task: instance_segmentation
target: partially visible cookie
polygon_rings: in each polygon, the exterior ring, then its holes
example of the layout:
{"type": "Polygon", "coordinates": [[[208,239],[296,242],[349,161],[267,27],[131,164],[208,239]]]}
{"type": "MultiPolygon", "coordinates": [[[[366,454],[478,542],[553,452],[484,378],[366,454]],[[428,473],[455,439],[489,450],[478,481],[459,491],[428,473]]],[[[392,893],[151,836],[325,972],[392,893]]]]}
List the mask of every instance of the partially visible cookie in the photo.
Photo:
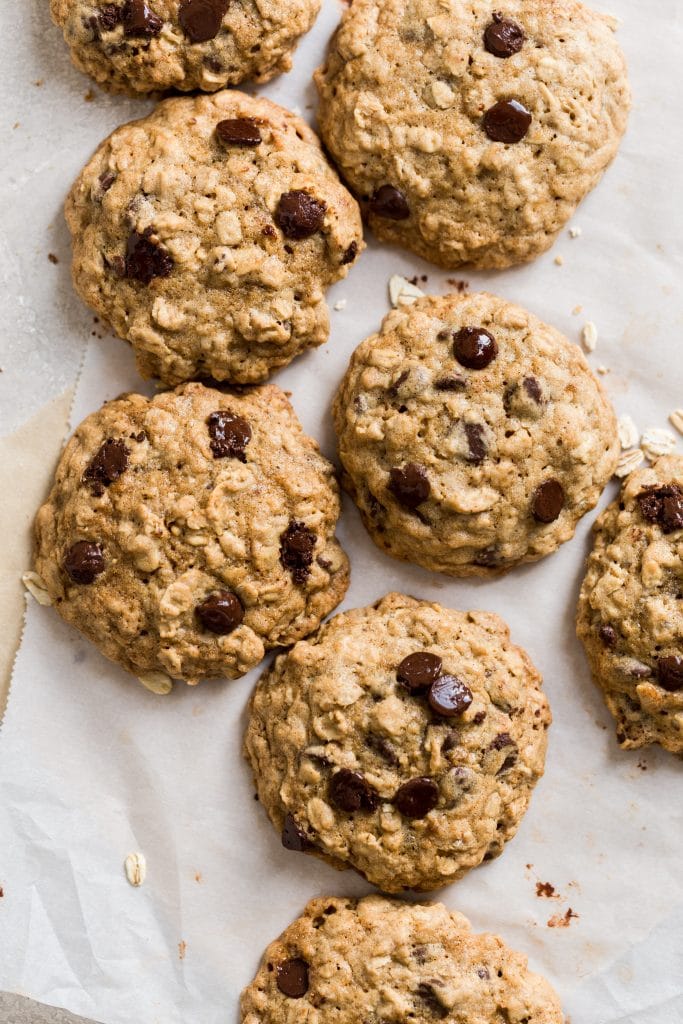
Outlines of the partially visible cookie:
{"type": "Polygon", "coordinates": [[[253,694],[245,744],[259,798],[287,849],[315,854],[338,868],[351,866],[384,891],[431,890],[452,882],[483,861],[497,856],[516,831],[527,808],[533,787],[543,772],[550,712],[539,675],[525,652],[510,642],[508,626],[493,613],[457,611],[392,593],[375,605],[338,614],[309,639],[298,643],[263,674],[253,694]]]}
{"type": "Polygon", "coordinates": [[[325,288],[346,274],[363,247],[359,209],[326,160],[316,136],[300,118],[265,99],[228,90],[214,95],[164,100],[147,118],[121,126],[100,146],[71,189],[65,212],[72,236],[74,285],[82,298],[134,347],[141,374],[174,385],[197,376],[243,383],[257,383],[305,349],[322,344],[329,335],[329,315],[324,299],[325,288]]]}
{"type": "Polygon", "coordinates": [[[577,630],[586,652],[595,682],[603,692],[607,706],[617,721],[617,738],[623,749],[635,749],[655,742],[672,753],[683,754],[683,456],[673,455],[660,458],[650,467],[632,473],[625,482],[620,497],[605,510],[595,524],[594,547],[589,557],[578,606],[577,630]]]}
{"type": "Polygon", "coordinates": [[[133,94],[174,89],[182,91],[201,90],[210,92],[251,79],[262,82],[291,68],[293,51],[302,35],[310,29],[320,9],[320,0],[114,0],[50,0],[52,18],[62,30],[75,65],[110,91],[133,94]]]}
{"type": "Polygon", "coordinates": [[[404,1022],[431,1024],[437,1020],[477,1024],[563,1024],[564,1018],[556,993],[544,978],[529,971],[526,957],[508,948],[497,935],[472,933],[468,919],[438,903],[408,903],[372,895],[359,900],[330,897],[310,900],[302,915],[267,948],[254,981],[242,992],[240,1024],[297,1024],[306,1020],[316,1024],[360,1024],[404,1022]]]}
{"type": "Polygon", "coordinates": [[[230,395],[192,383],[151,399],[131,393],[107,403],[79,426],[62,454],[50,496],[37,514],[35,566],[59,615],[82,631],[107,656],[153,687],[172,677],[195,683],[206,677],[239,677],[254,667],[271,647],[288,645],[311,632],[342,598],[348,585],[348,562],[334,535],[340,501],[332,467],[304,433],[284,393],[274,385],[230,395]]]}
{"type": "Polygon", "coordinates": [[[379,331],[357,347],[334,402],[334,416],[346,484],[375,543],[389,554],[453,576],[492,576],[547,555],[573,536],[578,520],[595,505],[616,464],[619,450],[614,412],[578,346],[520,307],[486,293],[425,298],[387,315],[379,331]]]}
{"type": "Polygon", "coordinates": [[[596,185],[614,156],[626,125],[630,99],[626,68],[610,19],[573,0],[509,0],[502,9],[489,0],[456,3],[439,0],[353,0],[333,38],[326,62],[314,75],[320,98],[319,121],[322,136],[345,180],[364,203],[370,225],[380,240],[399,243],[440,266],[504,267],[530,260],[547,249],[584,196],[596,185]]]}

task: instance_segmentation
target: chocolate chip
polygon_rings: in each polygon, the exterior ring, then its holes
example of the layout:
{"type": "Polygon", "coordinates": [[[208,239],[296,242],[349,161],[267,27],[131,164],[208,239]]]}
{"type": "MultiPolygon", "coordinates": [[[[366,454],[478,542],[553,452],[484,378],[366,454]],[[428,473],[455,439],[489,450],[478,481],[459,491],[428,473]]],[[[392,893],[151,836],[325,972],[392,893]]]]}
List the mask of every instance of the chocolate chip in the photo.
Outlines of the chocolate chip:
{"type": "Polygon", "coordinates": [[[465,683],[455,676],[448,674],[443,674],[431,684],[428,694],[428,701],[433,711],[444,717],[451,717],[462,714],[470,705],[473,699],[471,691],[465,683]]]}
{"type": "Polygon", "coordinates": [[[342,768],[332,775],[329,785],[329,799],[335,806],[344,811],[351,812],[362,810],[371,811],[376,808],[378,801],[378,794],[361,773],[342,768]]]}
{"type": "Polygon", "coordinates": [[[532,117],[528,110],[516,99],[499,101],[486,112],[483,119],[483,128],[488,137],[493,141],[509,144],[520,142],[527,133],[532,121],[532,117]]]}
{"type": "Polygon", "coordinates": [[[538,380],[534,377],[528,377],[523,379],[523,387],[529,397],[536,403],[540,405],[543,402],[541,388],[538,380]]]}
{"type": "Polygon", "coordinates": [[[421,982],[416,991],[417,996],[423,1001],[432,1016],[438,1019],[444,1019],[449,1015],[449,1011],[439,999],[435,988],[430,984],[426,982],[421,982]]]}
{"type": "Polygon", "coordinates": [[[399,759],[394,748],[385,737],[374,734],[369,734],[366,739],[367,746],[374,751],[388,764],[395,767],[399,764],[399,759]]]}
{"type": "Polygon", "coordinates": [[[228,410],[217,410],[209,415],[207,422],[210,439],[210,447],[215,459],[230,457],[235,458],[242,462],[246,462],[245,450],[252,437],[252,432],[249,422],[242,417],[228,410]]]}
{"type": "Polygon", "coordinates": [[[195,609],[195,615],[203,627],[210,632],[220,635],[225,635],[230,633],[240,625],[244,616],[244,608],[236,595],[228,590],[222,589],[208,595],[195,609]]]}
{"type": "Polygon", "coordinates": [[[641,513],[646,520],[658,524],[665,534],[671,533],[683,528],[683,490],[678,485],[652,486],[644,489],[637,497],[641,513]]]}
{"type": "Polygon", "coordinates": [[[657,667],[658,681],[660,686],[669,692],[676,692],[683,689],[683,656],[677,655],[671,655],[658,658],[657,667]]]}
{"type": "Polygon", "coordinates": [[[547,524],[554,522],[559,516],[565,504],[564,490],[558,480],[552,478],[543,482],[535,491],[532,500],[532,513],[535,520],[540,523],[547,524]]]}
{"type": "Polygon", "coordinates": [[[341,260],[341,265],[347,265],[351,263],[355,260],[358,253],[358,245],[356,241],[352,241],[344,253],[341,260]]]}
{"type": "Polygon", "coordinates": [[[411,693],[415,693],[426,690],[440,675],[442,667],[442,660],[439,656],[429,652],[422,651],[410,654],[403,659],[398,666],[396,672],[397,680],[405,686],[411,693]]]}
{"type": "Polygon", "coordinates": [[[112,171],[106,170],[99,175],[98,182],[102,193],[106,193],[115,181],[116,176],[112,171]]]}
{"type": "Polygon", "coordinates": [[[301,958],[291,958],[277,965],[276,980],[278,989],[285,995],[291,998],[302,998],[309,989],[309,964],[301,958]]]}
{"type": "Polygon", "coordinates": [[[310,845],[307,835],[289,812],[285,818],[281,836],[282,845],[285,849],[296,852],[304,852],[310,845]]]}
{"type": "Polygon", "coordinates": [[[108,3],[100,7],[97,12],[96,23],[101,32],[106,32],[113,31],[121,21],[123,12],[121,7],[113,3],[108,3]]]}
{"type": "Polygon", "coordinates": [[[126,0],[122,10],[122,19],[125,37],[136,37],[151,38],[159,34],[163,26],[163,20],[154,13],[144,0],[126,0]]]}
{"type": "Polygon", "coordinates": [[[178,20],[184,32],[193,43],[204,42],[214,38],[220,30],[223,18],[228,8],[228,0],[181,0],[178,12],[178,20]]]}
{"type": "Polygon", "coordinates": [[[474,724],[481,725],[486,718],[486,712],[482,710],[478,712],[474,715],[472,720],[474,724]]]}
{"type": "Polygon", "coordinates": [[[464,391],[467,386],[466,378],[456,375],[450,375],[438,379],[434,382],[434,386],[437,391],[458,392],[464,391]]]}
{"type": "Polygon", "coordinates": [[[484,34],[484,45],[488,52],[499,58],[509,58],[521,50],[525,41],[525,35],[523,29],[514,21],[503,18],[501,14],[494,13],[493,20],[487,27],[484,34]]]}
{"type": "Polygon", "coordinates": [[[280,537],[280,560],[282,565],[291,571],[294,582],[300,584],[304,583],[309,576],[316,542],[316,534],[299,521],[292,521],[280,537]]]}
{"type": "Polygon", "coordinates": [[[108,486],[118,478],[126,469],[128,465],[129,450],[123,441],[115,439],[108,439],[101,446],[86,468],[83,477],[84,481],[101,485],[96,489],[102,494],[102,488],[108,486]]]}
{"type": "Polygon", "coordinates": [[[423,818],[436,807],[439,797],[439,790],[435,781],[427,777],[416,777],[403,784],[398,790],[394,797],[394,803],[400,813],[409,818],[423,818]]]}
{"type": "Polygon", "coordinates": [[[414,510],[430,496],[431,487],[424,467],[414,463],[409,463],[401,468],[395,467],[390,470],[390,476],[389,489],[400,504],[409,509],[414,510]]]}
{"type": "Polygon", "coordinates": [[[403,370],[396,380],[387,388],[387,392],[393,397],[396,397],[401,386],[410,376],[410,370],[403,370]]]}
{"type": "Polygon", "coordinates": [[[137,280],[148,286],[155,277],[168,277],[173,269],[173,259],[169,252],[161,246],[150,239],[151,229],[147,228],[142,235],[136,231],[131,232],[128,239],[125,262],[125,276],[129,279],[137,280]]]}
{"type": "Polygon", "coordinates": [[[292,190],[281,195],[275,215],[275,221],[286,237],[297,240],[308,238],[323,228],[325,212],[327,207],[325,202],[317,199],[308,192],[301,190],[292,190]]]}
{"type": "Polygon", "coordinates": [[[66,554],[63,565],[65,571],[74,582],[81,584],[91,584],[105,569],[104,555],[100,544],[88,541],[78,541],[70,547],[66,554]]]}
{"type": "Polygon", "coordinates": [[[406,197],[402,191],[390,184],[386,184],[379,187],[372,195],[369,204],[370,211],[378,217],[395,220],[403,220],[409,218],[410,210],[406,197]]]}
{"type": "Polygon", "coordinates": [[[262,141],[261,133],[253,118],[249,118],[224,119],[216,124],[216,134],[221,143],[227,146],[232,146],[240,148],[257,147],[262,141]]]}
{"type": "Polygon", "coordinates": [[[482,462],[486,456],[487,452],[487,446],[484,437],[484,429],[481,424],[473,423],[465,423],[465,432],[470,453],[467,461],[477,464],[482,462]]]}
{"type": "Polygon", "coordinates": [[[605,646],[611,648],[615,646],[617,639],[617,635],[615,629],[609,624],[602,624],[599,629],[599,637],[605,646]]]}
{"type": "Polygon", "coordinates": [[[455,730],[450,730],[444,739],[441,747],[442,753],[447,754],[458,746],[460,742],[460,734],[455,730]]]}
{"type": "Polygon", "coordinates": [[[488,331],[481,327],[463,327],[454,334],[454,356],[459,363],[469,369],[478,370],[486,368],[498,354],[498,347],[494,338],[488,331]]]}
{"type": "Polygon", "coordinates": [[[498,750],[498,751],[508,746],[514,745],[514,741],[508,732],[500,732],[490,744],[490,749],[498,750]]]}

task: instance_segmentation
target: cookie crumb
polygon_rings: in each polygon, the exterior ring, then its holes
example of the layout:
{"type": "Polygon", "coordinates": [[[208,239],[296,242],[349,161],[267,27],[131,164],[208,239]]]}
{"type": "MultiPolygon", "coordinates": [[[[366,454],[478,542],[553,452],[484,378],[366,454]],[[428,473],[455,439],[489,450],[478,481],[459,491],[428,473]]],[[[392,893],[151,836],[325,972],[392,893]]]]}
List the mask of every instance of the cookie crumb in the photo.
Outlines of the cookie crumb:
{"type": "Polygon", "coordinates": [[[173,690],[173,680],[167,675],[160,671],[150,671],[137,677],[139,681],[145,688],[158,695],[167,695],[173,690]]]}
{"type": "Polygon", "coordinates": [[[571,239],[576,239],[582,235],[582,229],[578,226],[574,226],[569,229],[569,235],[571,239]]]}
{"type": "Polygon", "coordinates": [[[555,265],[559,266],[563,266],[564,264],[564,259],[561,255],[557,255],[554,260],[555,265]]]}
{"type": "Polygon", "coordinates": [[[347,303],[347,299],[341,299],[334,303],[334,307],[333,307],[335,311],[340,311],[346,308],[347,303]]]}
{"type": "Polygon", "coordinates": [[[184,960],[186,954],[187,946],[186,941],[182,940],[178,944],[178,954],[180,961],[184,960]]]}
{"type": "Polygon", "coordinates": [[[608,374],[610,372],[608,367],[605,366],[601,364],[602,365],[600,365],[596,367],[596,371],[598,374],[603,376],[608,374]]]}
{"type": "Polygon", "coordinates": [[[661,428],[652,427],[645,430],[641,439],[641,447],[646,456],[652,461],[661,456],[669,454],[675,449],[677,441],[674,435],[668,430],[661,428]]]}
{"type": "Polygon", "coordinates": [[[622,450],[627,450],[633,448],[638,445],[639,433],[638,428],[633,420],[627,413],[618,418],[618,434],[622,450]]]}
{"type": "Polygon", "coordinates": [[[573,911],[571,907],[567,909],[564,915],[557,914],[552,916],[547,922],[547,926],[551,928],[557,928],[555,927],[565,928],[569,927],[572,919],[578,919],[579,915],[573,911]]]}
{"type": "Polygon", "coordinates": [[[124,864],[126,876],[130,884],[134,887],[140,887],[145,881],[147,869],[145,856],[140,852],[135,852],[128,855],[125,860],[124,864]]]}
{"type": "Polygon", "coordinates": [[[592,352],[596,349],[598,338],[598,333],[596,325],[591,321],[587,321],[584,325],[581,332],[581,338],[582,344],[586,352],[592,352]]]}
{"type": "Polygon", "coordinates": [[[49,254],[48,252],[48,259],[51,263],[55,265],[59,263],[59,260],[55,253],[50,252],[49,254]]]}
{"type": "Polygon", "coordinates": [[[394,308],[413,304],[418,298],[424,297],[424,292],[413,282],[400,275],[392,275],[389,281],[389,293],[391,304],[394,308]]]}
{"type": "Polygon", "coordinates": [[[669,421],[679,433],[683,434],[683,409],[680,408],[673,411],[669,416],[669,421]]]}
{"type": "Polygon", "coordinates": [[[582,312],[583,308],[581,305],[576,305],[572,311],[572,315],[575,316],[579,315],[582,312]]]}
{"type": "Polygon", "coordinates": [[[554,898],[556,895],[555,887],[549,882],[536,882],[536,895],[540,898],[554,898]]]}
{"type": "Polygon", "coordinates": [[[92,102],[95,98],[95,93],[92,89],[88,89],[86,93],[84,94],[83,98],[85,102],[92,102]]]}
{"type": "Polygon", "coordinates": [[[614,475],[620,479],[628,477],[633,471],[639,467],[644,460],[644,452],[639,448],[635,448],[622,453],[617,464],[614,475]]]}

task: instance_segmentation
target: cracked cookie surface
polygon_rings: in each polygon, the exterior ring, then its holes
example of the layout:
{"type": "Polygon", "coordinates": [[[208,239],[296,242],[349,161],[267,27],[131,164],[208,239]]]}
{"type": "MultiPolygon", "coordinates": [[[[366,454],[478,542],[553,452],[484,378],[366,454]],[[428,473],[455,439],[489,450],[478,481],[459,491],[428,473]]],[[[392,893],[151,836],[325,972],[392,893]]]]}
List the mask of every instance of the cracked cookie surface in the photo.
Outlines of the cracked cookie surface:
{"type": "Polygon", "coordinates": [[[511,0],[502,8],[488,0],[353,0],[331,42],[327,59],[315,76],[320,99],[319,124],[325,143],[350,188],[364,202],[370,226],[379,239],[400,244],[446,269],[466,264],[497,269],[530,260],[548,248],[584,196],[594,187],[615,155],[626,124],[630,101],[625,62],[607,18],[572,0],[511,0]]]}
{"type": "Polygon", "coordinates": [[[61,457],[51,494],[37,514],[35,566],[59,614],[93,641],[102,653],[139,677],[158,672],[194,683],[205,677],[240,677],[260,662],[269,648],[290,644],[311,632],[342,598],[348,585],[348,560],[333,535],[339,513],[339,495],[332,469],[314,441],[305,435],[284,393],[272,384],[240,394],[228,394],[191,383],[151,399],[130,393],[105,404],[78,427],[61,457]]]}
{"type": "Polygon", "coordinates": [[[522,308],[487,293],[425,298],[387,315],[379,331],[357,347],[334,402],[334,417],[346,485],[374,542],[389,554],[453,576],[491,576],[546,555],[573,536],[578,520],[595,505],[616,464],[619,450],[614,413],[578,346],[522,308]]]}
{"type": "Polygon", "coordinates": [[[258,797],[289,850],[315,854],[339,868],[351,866],[384,891],[429,890],[451,883],[484,860],[497,856],[515,832],[527,808],[533,787],[543,772],[550,712],[539,676],[525,652],[510,642],[508,627],[497,616],[482,612],[462,612],[392,593],[373,606],[340,613],[309,639],[297,644],[262,675],[252,697],[244,750],[252,766],[258,797]]]}
{"type": "Polygon", "coordinates": [[[98,0],[51,0],[52,19],[62,30],[75,65],[109,91],[137,94],[170,89],[213,91],[238,84],[248,78],[261,83],[291,68],[293,51],[300,37],[310,29],[320,9],[320,0],[151,0],[120,0],[113,2],[98,0]]]}
{"type": "Polygon", "coordinates": [[[543,977],[529,971],[526,956],[508,948],[497,935],[472,933],[468,919],[438,903],[408,903],[372,895],[358,900],[333,897],[312,899],[298,918],[267,948],[254,981],[242,992],[240,1024],[298,1024],[305,1019],[318,1024],[349,1024],[410,1021],[416,1024],[432,1024],[436,1020],[456,1020],[474,1024],[563,1024],[564,1018],[556,992],[543,977]]]}
{"type": "Polygon", "coordinates": [[[577,628],[594,677],[617,724],[617,739],[624,749],[636,749],[656,742],[671,753],[683,754],[683,456],[673,455],[660,458],[650,467],[632,473],[625,482],[620,495],[599,517],[594,527],[594,546],[588,560],[578,606],[577,628]]]}
{"type": "Polygon", "coordinates": [[[226,90],[215,95],[166,99],[146,118],[122,126],[102,143],[75,183],[66,202],[66,216],[72,235],[74,284],[82,299],[111,324],[116,333],[133,344],[140,373],[172,385],[197,377],[256,384],[302,351],[322,344],[329,335],[329,317],[324,298],[325,288],[346,274],[363,247],[359,208],[327,162],[316,136],[300,118],[265,99],[226,90]]]}

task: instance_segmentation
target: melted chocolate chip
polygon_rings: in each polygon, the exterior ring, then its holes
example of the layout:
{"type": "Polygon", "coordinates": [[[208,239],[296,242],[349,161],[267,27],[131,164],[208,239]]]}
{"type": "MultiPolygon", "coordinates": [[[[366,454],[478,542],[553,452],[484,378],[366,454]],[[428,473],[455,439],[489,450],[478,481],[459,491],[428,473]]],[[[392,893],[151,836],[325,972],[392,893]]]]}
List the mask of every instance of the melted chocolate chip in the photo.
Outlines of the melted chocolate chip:
{"type": "Polygon", "coordinates": [[[434,386],[437,391],[458,392],[464,391],[467,386],[466,378],[456,375],[450,375],[438,379],[434,382],[434,386]]]}
{"type": "Polygon", "coordinates": [[[96,485],[93,489],[98,493],[103,493],[103,488],[110,485],[125,471],[128,465],[129,450],[123,441],[116,439],[108,439],[101,446],[86,468],[83,479],[87,482],[96,485]]]}
{"type": "Polygon", "coordinates": [[[614,627],[609,624],[602,624],[599,629],[599,636],[602,642],[606,647],[611,648],[615,646],[617,639],[617,635],[614,627]]]}
{"type": "Polygon", "coordinates": [[[409,218],[410,210],[406,197],[402,191],[390,184],[386,184],[379,187],[372,195],[369,204],[370,211],[378,217],[395,220],[403,220],[409,218]]]}
{"type": "Polygon", "coordinates": [[[337,807],[346,812],[371,811],[376,808],[378,801],[378,794],[361,773],[342,768],[332,775],[329,785],[329,799],[337,807]]]}
{"type": "Polygon", "coordinates": [[[389,489],[400,504],[406,508],[413,510],[429,498],[431,486],[424,467],[414,463],[409,463],[401,468],[395,467],[390,470],[390,476],[389,489]]]}
{"type": "Polygon", "coordinates": [[[422,982],[417,986],[416,994],[425,1005],[431,1015],[437,1019],[444,1019],[449,1015],[449,1011],[438,998],[437,992],[433,985],[426,982],[422,982]]]}
{"type": "Polygon", "coordinates": [[[538,523],[548,524],[554,522],[559,516],[565,504],[565,498],[564,491],[560,483],[555,479],[550,479],[543,482],[535,491],[532,500],[532,511],[533,517],[538,523]]]}
{"type": "Polygon", "coordinates": [[[301,240],[309,237],[322,229],[327,206],[325,202],[317,199],[306,191],[294,190],[281,195],[275,216],[275,221],[286,237],[296,240],[301,240]]]}
{"type": "Polygon", "coordinates": [[[97,543],[86,541],[77,541],[67,552],[62,566],[73,582],[81,584],[91,584],[105,569],[104,555],[101,546],[97,543]]]}
{"type": "Polygon", "coordinates": [[[454,334],[454,356],[459,363],[467,368],[475,370],[481,370],[487,367],[498,354],[498,347],[494,338],[488,331],[481,327],[463,327],[454,334]]]}
{"type": "Polygon", "coordinates": [[[538,380],[534,377],[528,377],[523,379],[523,387],[527,394],[535,403],[540,405],[543,402],[541,388],[538,380]]]}
{"type": "Polygon", "coordinates": [[[252,431],[250,425],[246,419],[228,410],[219,410],[210,414],[206,421],[210,438],[210,447],[215,459],[230,457],[235,458],[242,462],[246,462],[245,450],[252,437],[252,431]]]}
{"type": "Polygon", "coordinates": [[[195,615],[203,627],[210,632],[220,635],[225,635],[230,633],[240,625],[244,617],[244,608],[236,595],[229,591],[222,589],[208,595],[195,609],[195,615]]]}
{"type": "Polygon", "coordinates": [[[302,998],[309,989],[309,964],[301,958],[292,958],[278,964],[276,974],[276,983],[279,990],[285,995],[291,998],[302,998]]]}
{"type": "Polygon", "coordinates": [[[347,265],[355,261],[358,251],[358,245],[356,241],[352,241],[344,253],[341,260],[341,265],[347,265]]]}
{"type": "Polygon", "coordinates": [[[280,560],[282,565],[291,571],[294,582],[300,584],[304,583],[309,576],[316,542],[316,534],[299,521],[292,521],[280,537],[280,560]]]}
{"type": "Polygon", "coordinates": [[[424,817],[437,806],[439,795],[439,790],[435,781],[427,777],[416,777],[406,782],[399,788],[394,797],[394,803],[400,813],[406,817],[415,819],[424,817]]]}
{"type": "Polygon", "coordinates": [[[123,12],[121,7],[113,3],[109,3],[100,7],[97,12],[96,23],[99,31],[104,32],[113,31],[121,21],[123,12]]]}
{"type": "Polygon", "coordinates": [[[122,19],[125,37],[134,37],[151,38],[159,34],[163,26],[163,20],[153,12],[144,0],[126,0],[122,10],[122,19]]]}
{"type": "Polygon", "coordinates": [[[467,685],[455,676],[448,674],[443,674],[431,684],[428,694],[428,699],[430,706],[434,712],[443,717],[451,717],[462,714],[470,705],[473,699],[471,691],[467,685]]]}
{"type": "Polygon", "coordinates": [[[668,692],[677,692],[683,689],[683,656],[677,655],[659,657],[657,664],[657,672],[659,685],[668,692]]]}
{"type": "Polygon", "coordinates": [[[525,41],[525,35],[523,29],[516,22],[504,18],[499,14],[493,14],[493,20],[487,27],[484,34],[484,45],[488,52],[499,58],[509,58],[521,50],[525,41]]]}
{"type": "Polygon", "coordinates": [[[227,11],[229,0],[181,0],[178,12],[178,20],[184,32],[193,43],[204,42],[216,37],[221,27],[223,17],[227,11]]]}
{"type": "Polygon", "coordinates": [[[651,486],[646,488],[637,496],[640,512],[646,520],[658,524],[665,534],[671,533],[683,528],[683,490],[677,484],[660,486],[651,486]]]}
{"type": "Polygon", "coordinates": [[[304,852],[310,845],[307,835],[291,814],[288,813],[285,818],[281,838],[282,845],[285,849],[296,852],[304,852]]]}
{"type": "Polygon", "coordinates": [[[129,279],[136,280],[148,286],[155,277],[168,277],[172,270],[174,261],[169,252],[158,244],[150,240],[151,229],[147,229],[141,234],[136,231],[131,232],[128,239],[125,262],[125,276],[129,279]]]}
{"type": "Polygon", "coordinates": [[[465,432],[469,449],[469,453],[468,461],[477,464],[481,463],[487,455],[487,446],[484,437],[484,429],[481,424],[473,423],[465,423],[465,432]]]}
{"type": "Polygon", "coordinates": [[[490,749],[498,750],[498,751],[508,746],[514,745],[514,741],[508,732],[503,732],[498,734],[490,744],[490,749]]]}
{"type": "Polygon", "coordinates": [[[262,143],[261,133],[254,119],[250,118],[224,119],[217,123],[215,131],[218,139],[224,146],[243,148],[256,147],[262,143]]]}
{"type": "Polygon", "coordinates": [[[528,110],[516,99],[499,101],[486,112],[483,119],[483,128],[487,136],[493,141],[509,144],[518,143],[525,137],[532,122],[532,117],[528,110]]]}
{"type": "Polygon", "coordinates": [[[397,680],[401,683],[412,693],[416,693],[427,690],[440,675],[442,667],[442,660],[439,656],[429,652],[421,651],[406,656],[399,664],[396,671],[397,680]]]}

